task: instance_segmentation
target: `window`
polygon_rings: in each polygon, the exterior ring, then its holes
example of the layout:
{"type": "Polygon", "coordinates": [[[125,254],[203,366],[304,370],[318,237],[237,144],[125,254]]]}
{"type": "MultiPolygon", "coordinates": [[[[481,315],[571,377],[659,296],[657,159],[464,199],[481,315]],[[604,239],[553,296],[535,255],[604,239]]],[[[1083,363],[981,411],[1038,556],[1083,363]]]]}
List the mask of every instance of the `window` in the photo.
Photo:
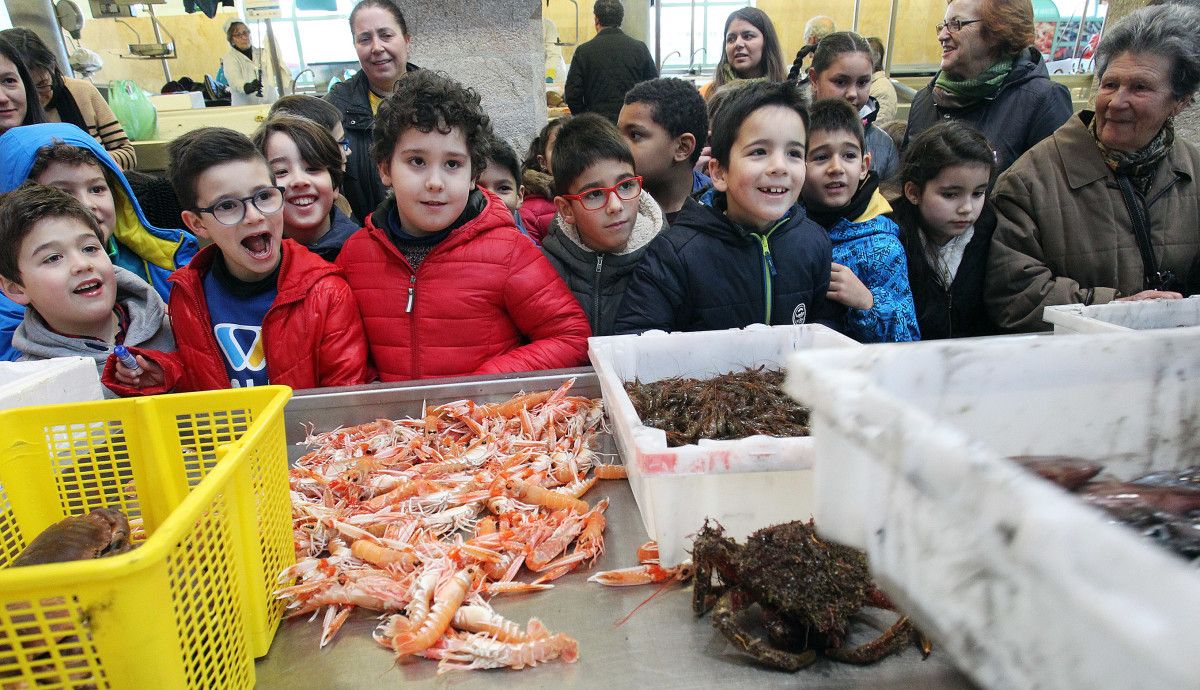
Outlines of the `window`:
{"type": "MultiPolygon", "coordinates": [[[[281,61],[293,76],[310,67],[321,72],[320,66],[332,63],[353,63],[351,69],[357,70],[357,60],[348,18],[356,0],[328,0],[328,3],[300,0],[302,6],[327,4],[334,9],[302,9],[296,7],[296,0],[280,0],[281,18],[271,21],[281,61]]],[[[265,47],[265,23],[250,21],[256,46],[265,47]]],[[[315,82],[310,73],[305,73],[297,85],[311,85],[315,82]]],[[[315,81],[322,84],[335,74],[341,76],[341,69],[323,75],[315,81]]]]}
{"type": "MultiPolygon", "coordinates": [[[[695,70],[712,70],[720,59],[723,50],[724,38],[723,33],[725,20],[732,11],[752,5],[746,0],[661,0],[661,18],[662,24],[660,52],[663,72],[684,71],[690,67],[695,70]]],[[[654,33],[652,12],[650,34],[654,33]]]]}

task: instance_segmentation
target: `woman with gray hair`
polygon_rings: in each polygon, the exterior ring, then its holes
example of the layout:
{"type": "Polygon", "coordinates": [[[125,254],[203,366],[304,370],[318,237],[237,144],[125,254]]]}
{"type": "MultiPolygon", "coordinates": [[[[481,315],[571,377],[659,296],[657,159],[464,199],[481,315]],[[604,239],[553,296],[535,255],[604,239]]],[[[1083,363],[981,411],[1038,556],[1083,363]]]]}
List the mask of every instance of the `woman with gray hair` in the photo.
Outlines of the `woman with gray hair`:
{"type": "Polygon", "coordinates": [[[1200,84],[1200,11],[1180,5],[1143,7],[1106,31],[1096,53],[1096,111],[1082,111],[1024,155],[997,180],[993,196],[998,221],[989,261],[985,298],[991,316],[1003,329],[1018,331],[1048,330],[1041,313],[1049,305],[1182,297],[1200,252],[1200,148],[1174,136],[1173,117],[1191,103],[1200,84]]]}

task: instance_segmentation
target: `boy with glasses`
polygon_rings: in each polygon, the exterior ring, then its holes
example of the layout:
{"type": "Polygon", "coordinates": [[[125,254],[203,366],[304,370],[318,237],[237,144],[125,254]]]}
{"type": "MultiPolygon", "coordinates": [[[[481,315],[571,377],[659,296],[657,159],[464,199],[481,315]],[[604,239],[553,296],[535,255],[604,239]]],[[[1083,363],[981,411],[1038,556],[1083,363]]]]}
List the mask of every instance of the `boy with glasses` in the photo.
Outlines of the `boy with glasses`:
{"type": "Polygon", "coordinates": [[[262,155],[245,135],[223,128],[204,128],[184,134],[169,144],[169,177],[184,209],[183,221],[196,235],[213,243],[200,251],[189,264],[172,275],[171,314],[179,348],[174,356],[132,348],[141,369],[131,370],[110,357],[104,383],[122,395],[284,384],[296,389],[359,384],[367,381],[366,346],[361,319],[341,271],[290,239],[282,239],[284,197],[262,155]]]}
{"type": "Polygon", "coordinates": [[[617,311],[632,273],[652,240],[667,227],[661,209],[651,196],[642,191],[642,178],[636,175],[633,154],[618,130],[611,122],[596,114],[586,114],[571,119],[561,128],[552,165],[558,211],[542,244],[542,250],[579,301],[588,317],[594,336],[612,335],[617,311]]]}

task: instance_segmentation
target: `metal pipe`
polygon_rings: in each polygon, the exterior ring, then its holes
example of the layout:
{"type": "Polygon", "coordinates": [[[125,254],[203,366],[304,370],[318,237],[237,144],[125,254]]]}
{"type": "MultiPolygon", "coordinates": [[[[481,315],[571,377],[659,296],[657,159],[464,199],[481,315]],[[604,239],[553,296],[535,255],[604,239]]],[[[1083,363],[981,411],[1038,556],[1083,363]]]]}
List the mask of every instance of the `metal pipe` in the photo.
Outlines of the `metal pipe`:
{"type": "MultiPolygon", "coordinates": [[[[696,4],[695,0],[691,0],[690,7],[689,30],[689,53],[691,56],[690,60],[694,60],[694,56],[696,51],[695,44],[695,8],[696,4]]],[[[692,65],[690,61],[689,65],[689,73],[691,73],[692,65]]]]}
{"type": "Polygon", "coordinates": [[[889,22],[886,51],[886,61],[884,67],[885,74],[890,76],[892,63],[894,55],[894,38],[897,19],[898,0],[892,0],[889,22]]]}
{"type": "Polygon", "coordinates": [[[12,26],[28,28],[36,34],[54,53],[62,73],[67,76],[73,76],[66,48],[58,22],[55,8],[51,0],[8,0],[6,5],[12,26]]]}
{"type": "Polygon", "coordinates": [[[859,33],[859,26],[860,8],[861,0],[854,0],[852,26],[852,32],[859,33]]]}
{"type": "Polygon", "coordinates": [[[655,31],[654,54],[655,63],[661,65],[661,0],[651,0],[655,8],[655,31]]]}
{"type": "MultiPolygon", "coordinates": [[[[156,18],[153,4],[149,4],[147,7],[153,33],[155,38],[155,42],[161,44],[163,43],[159,24],[156,18]]],[[[172,81],[171,73],[166,57],[160,59],[166,83],[172,81]]],[[[174,50],[174,45],[171,49],[174,50]]]]}
{"type": "Polygon", "coordinates": [[[1078,54],[1079,48],[1086,24],[1089,0],[1084,0],[1084,3],[1078,26],[1076,40],[1071,55],[1072,59],[1076,62],[1072,73],[1077,73],[1081,72],[1078,54]]]}
{"type": "Polygon", "coordinates": [[[269,54],[271,55],[273,77],[276,87],[276,99],[285,95],[281,73],[281,68],[271,21],[269,18],[264,20],[266,24],[266,30],[269,54]]]}

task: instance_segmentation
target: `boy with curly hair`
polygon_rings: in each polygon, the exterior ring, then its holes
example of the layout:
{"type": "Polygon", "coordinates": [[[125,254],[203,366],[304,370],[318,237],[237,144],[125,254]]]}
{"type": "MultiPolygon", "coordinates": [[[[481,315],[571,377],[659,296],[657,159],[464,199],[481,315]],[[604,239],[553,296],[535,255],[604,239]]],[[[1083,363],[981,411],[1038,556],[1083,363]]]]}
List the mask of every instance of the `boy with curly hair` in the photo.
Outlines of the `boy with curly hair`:
{"type": "Polygon", "coordinates": [[[534,245],[515,228],[511,212],[497,195],[478,188],[477,178],[485,163],[492,131],[478,94],[442,74],[424,70],[410,73],[399,80],[393,95],[380,105],[374,127],[371,153],[383,181],[395,193],[368,216],[365,227],[347,241],[338,257],[362,313],[372,359],[383,381],[475,374],[502,373],[577,366],[585,363],[589,323],[573,295],[534,245]]]}

